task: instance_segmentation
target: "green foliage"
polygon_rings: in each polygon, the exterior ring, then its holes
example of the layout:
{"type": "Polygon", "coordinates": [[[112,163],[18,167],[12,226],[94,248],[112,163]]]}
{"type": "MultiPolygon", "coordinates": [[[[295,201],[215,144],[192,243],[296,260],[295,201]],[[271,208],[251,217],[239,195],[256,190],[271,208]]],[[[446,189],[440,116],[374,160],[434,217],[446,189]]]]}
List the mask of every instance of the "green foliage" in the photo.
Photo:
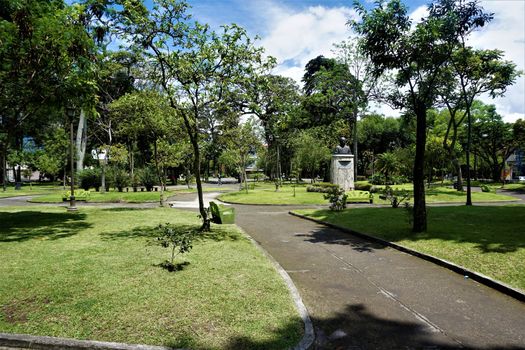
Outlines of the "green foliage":
{"type": "Polygon", "coordinates": [[[339,187],[332,187],[329,192],[324,195],[324,198],[328,200],[329,202],[329,206],[330,210],[335,211],[341,211],[346,208],[347,200],[347,195],[343,189],[339,187]]]}
{"type": "Polygon", "coordinates": [[[140,181],[144,187],[146,187],[147,191],[151,191],[153,187],[157,184],[158,179],[156,175],[156,173],[154,169],[150,167],[147,167],[136,171],[140,179],[140,181]]]}
{"type": "Polygon", "coordinates": [[[339,185],[330,183],[313,183],[315,184],[308,185],[306,189],[307,192],[313,192],[328,193],[332,191],[336,188],[339,188],[339,185]]]}
{"type": "Polygon", "coordinates": [[[86,169],[85,169],[78,173],[79,182],[79,186],[86,191],[87,191],[91,188],[95,188],[98,192],[100,185],[101,187],[100,171],[93,169],[88,169],[90,168],[86,169]]]}
{"type": "Polygon", "coordinates": [[[130,183],[130,177],[127,171],[121,168],[117,167],[115,167],[112,172],[113,180],[114,187],[117,188],[119,192],[122,192],[124,187],[127,187],[130,183]]]}
{"type": "Polygon", "coordinates": [[[387,185],[385,188],[380,191],[379,199],[390,201],[392,208],[398,208],[400,204],[404,203],[409,203],[411,196],[410,192],[406,190],[396,190],[391,187],[387,185]]]}
{"type": "Polygon", "coordinates": [[[155,242],[164,248],[171,248],[171,252],[170,259],[161,264],[162,266],[170,271],[175,271],[177,266],[173,263],[175,258],[179,254],[183,254],[190,251],[193,246],[193,241],[196,234],[196,231],[183,226],[166,223],[167,224],[160,224],[157,228],[158,235],[155,242]]]}
{"type": "MultiPolygon", "coordinates": [[[[90,197],[90,191],[82,190],[75,190],[74,195],[76,200],[84,201],[88,201],[90,197]]],[[[63,201],[69,200],[71,195],[71,191],[64,191],[62,195],[63,201]]]]}
{"type": "Polygon", "coordinates": [[[306,172],[312,179],[315,178],[322,164],[329,162],[331,154],[330,150],[325,143],[311,132],[307,131],[303,131],[293,140],[294,154],[294,158],[293,163],[299,168],[306,172]]]}

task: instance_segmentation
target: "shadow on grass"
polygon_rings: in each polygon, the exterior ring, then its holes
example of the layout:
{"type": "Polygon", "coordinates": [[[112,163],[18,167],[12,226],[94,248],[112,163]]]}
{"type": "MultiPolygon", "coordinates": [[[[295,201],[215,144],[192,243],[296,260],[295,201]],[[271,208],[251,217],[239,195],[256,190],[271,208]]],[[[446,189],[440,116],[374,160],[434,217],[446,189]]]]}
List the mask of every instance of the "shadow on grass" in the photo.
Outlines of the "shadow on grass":
{"type": "MultiPolygon", "coordinates": [[[[236,229],[227,226],[213,225],[211,231],[207,232],[203,232],[199,231],[200,225],[194,225],[182,224],[175,227],[181,232],[194,232],[194,241],[206,241],[210,240],[215,241],[235,241],[241,238],[240,234],[236,229]]],[[[101,239],[106,240],[134,239],[141,238],[147,238],[152,239],[158,236],[160,233],[156,226],[141,226],[126,230],[114,232],[101,233],[101,239]]]]}
{"type": "MultiPolygon", "coordinates": [[[[422,322],[399,321],[386,319],[374,314],[361,304],[349,304],[331,317],[325,318],[312,318],[316,337],[311,349],[325,350],[342,349],[453,349],[476,349],[468,344],[460,344],[435,332],[422,322]]],[[[226,345],[220,348],[230,350],[279,350],[295,346],[300,340],[298,336],[301,332],[303,325],[299,319],[292,319],[284,327],[273,329],[271,336],[264,340],[256,340],[245,337],[236,337],[229,339],[226,345]]],[[[174,348],[189,347],[203,349],[212,349],[198,346],[198,340],[197,335],[183,334],[178,342],[174,342],[167,345],[174,348]]],[[[505,344],[484,347],[484,349],[499,349],[504,350],[523,349],[519,346],[509,346],[505,344]]]]}
{"type": "MultiPolygon", "coordinates": [[[[325,210],[314,211],[310,216],[341,226],[393,242],[408,240],[412,241],[437,240],[461,244],[470,243],[482,253],[511,253],[525,247],[525,223],[522,218],[525,217],[525,206],[453,206],[449,207],[434,207],[428,208],[428,232],[416,234],[412,232],[407,220],[406,212],[402,209],[382,208],[367,208],[351,209],[341,213],[336,213],[325,210]]],[[[384,248],[382,244],[370,243],[337,230],[327,228],[314,231],[308,240],[313,243],[326,243],[352,246],[354,250],[366,252],[376,249],[384,248]]]]}
{"type": "Polygon", "coordinates": [[[68,237],[76,235],[82,230],[92,227],[92,224],[85,222],[86,214],[65,212],[61,213],[55,213],[35,211],[22,211],[18,212],[0,212],[0,242],[21,242],[33,239],[45,239],[54,240],[68,237]]]}

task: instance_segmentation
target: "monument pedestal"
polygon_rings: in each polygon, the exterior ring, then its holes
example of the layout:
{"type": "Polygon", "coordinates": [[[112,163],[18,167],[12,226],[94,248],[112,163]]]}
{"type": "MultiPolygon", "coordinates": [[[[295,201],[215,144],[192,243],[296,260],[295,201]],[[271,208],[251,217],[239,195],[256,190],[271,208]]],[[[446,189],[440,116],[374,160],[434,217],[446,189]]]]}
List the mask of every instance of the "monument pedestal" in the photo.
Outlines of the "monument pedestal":
{"type": "Polygon", "coordinates": [[[331,181],[333,184],[337,184],[346,191],[354,190],[354,155],[350,154],[333,154],[331,164],[331,181]]]}

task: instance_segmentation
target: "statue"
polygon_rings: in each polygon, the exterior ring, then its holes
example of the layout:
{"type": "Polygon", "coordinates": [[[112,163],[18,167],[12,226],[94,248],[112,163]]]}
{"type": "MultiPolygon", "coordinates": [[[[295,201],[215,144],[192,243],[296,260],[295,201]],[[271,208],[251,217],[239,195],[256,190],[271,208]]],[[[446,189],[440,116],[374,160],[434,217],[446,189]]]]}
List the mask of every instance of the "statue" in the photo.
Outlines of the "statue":
{"type": "Polygon", "coordinates": [[[341,137],[340,139],[340,143],[336,148],[334,152],[334,154],[351,154],[351,152],[350,148],[346,143],[346,139],[345,137],[341,137]]]}

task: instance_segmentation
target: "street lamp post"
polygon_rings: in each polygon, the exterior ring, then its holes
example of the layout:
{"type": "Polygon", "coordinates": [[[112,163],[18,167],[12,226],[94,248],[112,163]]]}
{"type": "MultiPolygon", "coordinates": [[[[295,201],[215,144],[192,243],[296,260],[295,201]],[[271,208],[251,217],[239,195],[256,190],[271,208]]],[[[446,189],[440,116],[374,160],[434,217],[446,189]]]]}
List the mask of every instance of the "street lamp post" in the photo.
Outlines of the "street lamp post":
{"type": "Polygon", "coordinates": [[[74,193],[74,126],[73,122],[75,114],[75,107],[70,104],[66,108],[66,113],[69,121],[70,127],[70,161],[71,165],[70,170],[71,181],[70,182],[71,186],[70,191],[70,200],[69,207],[66,209],[69,211],[77,211],[76,204],[74,193]]]}

